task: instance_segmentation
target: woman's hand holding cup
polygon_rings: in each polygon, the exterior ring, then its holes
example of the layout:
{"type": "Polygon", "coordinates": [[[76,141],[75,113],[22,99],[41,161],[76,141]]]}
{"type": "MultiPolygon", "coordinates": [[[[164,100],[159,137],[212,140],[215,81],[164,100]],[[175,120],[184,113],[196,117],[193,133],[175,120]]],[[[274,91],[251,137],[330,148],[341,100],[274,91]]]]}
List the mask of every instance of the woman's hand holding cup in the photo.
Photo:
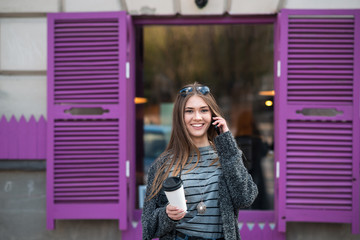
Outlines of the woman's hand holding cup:
{"type": "Polygon", "coordinates": [[[169,203],[166,208],[166,212],[169,218],[173,220],[178,220],[182,219],[185,215],[187,210],[187,206],[186,204],[187,200],[185,198],[184,187],[183,187],[181,178],[176,176],[177,177],[170,177],[165,180],[163,184],[163,188],[169,202],[169,203]]]}
{"type": "Polygon", "coordinates": [[[169,218],[173,220],[177,221],[181,219],[186,215],[186,211],[183,210],[169,204],[166,207],[166,212],[169,218]]]}

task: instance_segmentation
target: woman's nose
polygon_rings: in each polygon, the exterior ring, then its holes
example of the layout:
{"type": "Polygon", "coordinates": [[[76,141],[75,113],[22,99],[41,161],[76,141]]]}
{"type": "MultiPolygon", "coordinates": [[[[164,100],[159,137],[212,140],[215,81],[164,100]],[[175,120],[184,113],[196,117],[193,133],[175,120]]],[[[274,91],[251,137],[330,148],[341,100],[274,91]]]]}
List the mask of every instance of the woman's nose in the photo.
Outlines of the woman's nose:
{"type": "Polygon", "coordinates": [[[197,110],[195,113],[194,119],[201,119],[201,116],[199,112],[197,110]]]}

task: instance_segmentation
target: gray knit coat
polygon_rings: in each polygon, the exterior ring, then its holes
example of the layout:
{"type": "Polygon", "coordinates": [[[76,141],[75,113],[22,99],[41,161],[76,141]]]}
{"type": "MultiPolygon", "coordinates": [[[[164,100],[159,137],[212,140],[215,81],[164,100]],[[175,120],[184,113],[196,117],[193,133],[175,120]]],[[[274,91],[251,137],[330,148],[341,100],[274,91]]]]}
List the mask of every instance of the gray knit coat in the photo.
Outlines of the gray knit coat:
{"type": "MultiPolygon", "coordinates": [[[[251,176],[244,166],[242,159],[242,152],[237,147],[237,145],[231,133],[228,131],[220,135],[215,138],[215,145],[219,156],[219,160],[222,167],[222,174],[219,178],[219,204],[223,227],[224,238],[227,240],[241,240],[238,225],[238,214],[240,209],[248,207],[252,204],[258,194],[258,190],[256,185],[253,181],[251,176]]],[[[142,215],[143,240],[147,240],[157,238],[161,240],[174,240],[175,236],[177,222],[169,218],[166,213],[166,206],[168,202],[165,194],[162,189],[155,197],[149,200],[145,200],[142,215]]],[[[168,159],[166,157],[158,158],[152,165],[149,170],[148,177],[148,185],[145,197],[149,196],[150,191],[155,175],[157,169],[159,165],[168,159]]]]}

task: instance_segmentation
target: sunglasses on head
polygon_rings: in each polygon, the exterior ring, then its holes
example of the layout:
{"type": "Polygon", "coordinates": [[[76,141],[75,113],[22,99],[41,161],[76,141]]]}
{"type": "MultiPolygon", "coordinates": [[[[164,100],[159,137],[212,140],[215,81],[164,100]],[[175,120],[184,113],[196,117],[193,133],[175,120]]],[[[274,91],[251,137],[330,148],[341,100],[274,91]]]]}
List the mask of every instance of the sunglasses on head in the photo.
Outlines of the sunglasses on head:
{"type": "MultiPolygon", "coordinates": [[[[192,92],[194,87],[189,86],[191,87],[186,87],[180,90],[179,92],[182,97],[188,96],[187,95],[191,92],[192,92]]],[[[205,86],[199,86],[195,88],[197,89],[196,90],[202,94],[205,95],[209,93],[210,93],[210,91],[209,87],[205,86]]]]}

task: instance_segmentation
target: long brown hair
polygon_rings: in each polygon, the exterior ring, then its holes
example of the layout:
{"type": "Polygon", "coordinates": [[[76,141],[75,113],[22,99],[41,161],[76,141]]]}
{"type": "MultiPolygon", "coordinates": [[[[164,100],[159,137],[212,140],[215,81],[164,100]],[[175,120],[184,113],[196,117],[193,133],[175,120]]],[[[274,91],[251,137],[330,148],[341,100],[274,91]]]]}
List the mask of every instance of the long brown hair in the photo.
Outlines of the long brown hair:
{"type": "MultiPolygon", "coordinates": [[[[222,116],[220,109],[211,93],[203,94],[196,89],[204,85],[195,82],[194,84],[186,85],[184,87],[192,87],[193,91],[189,92],[186,96],[177,95],[174,103],[173,116],[173,125],[169,143],[166,149],[157,160],[159,160],[165,157],[165,161],[159,165],[153,182],[148,200],[152,199],[161,190],[163,181],[169,176],[172,167],[173,169],[172,175],[174,176],[178,175],[185,166],[189,164],[188,157],[194,157],[195,152],[197,156],[197,161],[189,171],[195,168],[200,159],[200,154],[199,150],[194,143],[185,125],[184,117],[185,105],[189,98],[195,95],[201,97],[208,106],[209,106],[212,116],[222,116]]],[[[207,131],[208,139],[212,143],[217,134],[214,127],[210,126],[207,131]]],[[[216,159],[212,164],[216,163],[218,159],[216,159]]]]}

